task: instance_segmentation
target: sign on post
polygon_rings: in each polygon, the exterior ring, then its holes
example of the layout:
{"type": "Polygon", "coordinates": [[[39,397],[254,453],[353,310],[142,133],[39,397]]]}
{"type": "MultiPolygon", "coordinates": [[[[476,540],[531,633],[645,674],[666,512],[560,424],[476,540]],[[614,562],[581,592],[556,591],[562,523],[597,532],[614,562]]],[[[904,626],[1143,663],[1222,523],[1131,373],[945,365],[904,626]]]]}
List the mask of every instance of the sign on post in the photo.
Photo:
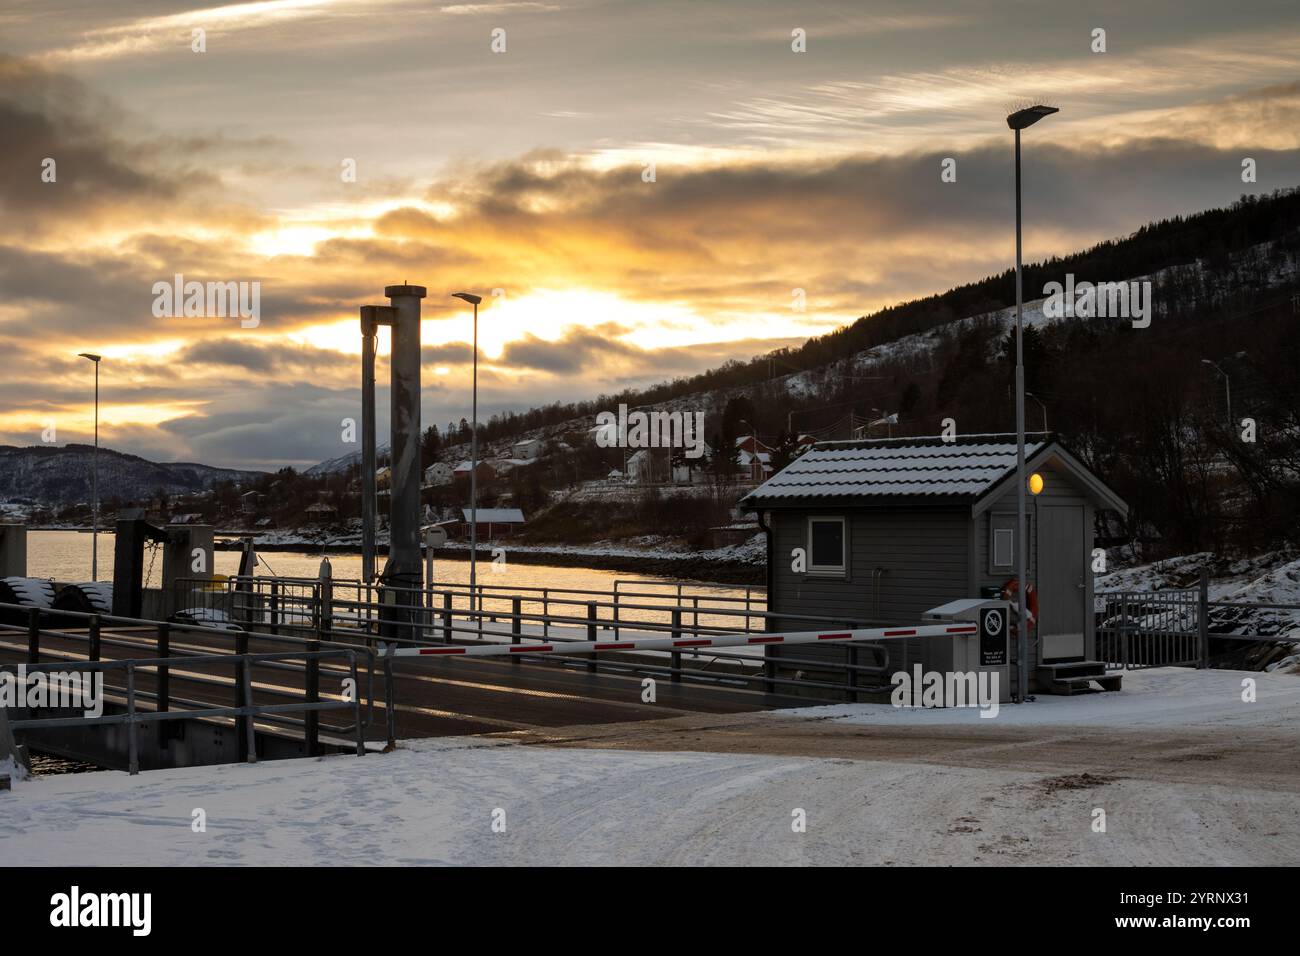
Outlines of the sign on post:
{"type": "Polygon", "coordinates": [[[1006,665],[1009,630],[1009,616],[1005,605],[979,608],[980,662],[980,667],[1001,666],[1006,665]]]}

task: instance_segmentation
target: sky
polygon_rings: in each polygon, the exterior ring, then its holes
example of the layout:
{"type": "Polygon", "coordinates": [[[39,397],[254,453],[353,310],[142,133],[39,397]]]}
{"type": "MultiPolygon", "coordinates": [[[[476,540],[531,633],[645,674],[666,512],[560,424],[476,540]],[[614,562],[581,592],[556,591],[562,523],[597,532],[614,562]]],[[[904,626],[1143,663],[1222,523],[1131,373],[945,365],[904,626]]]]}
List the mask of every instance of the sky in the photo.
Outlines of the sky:
{"type": "Polygon", "coordinates": [[[1014,263],[1011,109],[1040,101],[1062,111],[1024,133],[1025,259],[1033,260],[1130,233],[1146,222],[1300,184],[1300,10],[1286,2],[999,2],[730,0],[431,3],[412,0],[187,0],[0,0],[0,444],[88,442],[93,432],[93,368],[78,352],[101,354],[100,443],[149,458],[268,470],[351,453],[341,421],[360,417],[358,306],[384,303],[385,285],[423,284],[423,421],[440,425],[469,416],[471,312],[451,292],[481,293],[479,417],[546,402],[580,400],[700,371],[826,332],[884,306],[997,273],[1014,263]],[[256,326],[233,314],[157,315],[155,283],[184,281],[260,283],[256,326]],[[1245,158],[1255,160],[1256,182],[1241,181],[1245,158]]]}

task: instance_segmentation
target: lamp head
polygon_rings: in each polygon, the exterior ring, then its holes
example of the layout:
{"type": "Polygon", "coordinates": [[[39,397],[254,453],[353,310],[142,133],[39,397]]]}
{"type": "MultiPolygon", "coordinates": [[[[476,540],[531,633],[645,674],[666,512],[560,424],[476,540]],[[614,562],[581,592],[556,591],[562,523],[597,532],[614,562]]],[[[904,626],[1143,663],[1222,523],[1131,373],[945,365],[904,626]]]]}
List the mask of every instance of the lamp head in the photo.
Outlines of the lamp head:
{"type": "Polygon", "coordinates": [[[458,298],[477,306],[482,301],[482,297],[468,292],[458,292],[452,294],[452,297],[458,298]]]}
{"type": "Polygon", "coordinates": [[[1015,130],[1025,129],[1046,116],[1059,112],[1059,108],[1043,105],[1035,105],[1014,112],[1007,117],[1008,127],[1015,130]]]}
{"type": "Polygon", "coordinates": [[[100,362],[102,357],[99,355],[91,353],[79,353],[79,357],[83,357],[96,363],[100,362]]]}

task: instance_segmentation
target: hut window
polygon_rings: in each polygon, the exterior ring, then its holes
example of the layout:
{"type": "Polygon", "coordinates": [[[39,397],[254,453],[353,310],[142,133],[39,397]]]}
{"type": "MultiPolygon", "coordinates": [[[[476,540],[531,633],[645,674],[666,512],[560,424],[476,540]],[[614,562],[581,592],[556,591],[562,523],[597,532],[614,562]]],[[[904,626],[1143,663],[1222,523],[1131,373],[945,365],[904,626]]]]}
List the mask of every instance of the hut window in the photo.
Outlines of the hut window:
{"type": "Polygon", "coordinates": [[[808,570],[812,573],[843,574],[846,569],[846,523],[844,517],[809,517],[809,559],[808,570]]]}
{"type": "Polygon", "coordinates": [[[1013,561],[1014,530],[1009,528],[994,528],[993,566],[999,568],[1010,568],[1013,561]]]}
{"type": "MultiPolygon", "coordinates": [[[[988,573],[992,575],[998,575],[1014,571],[1016,567],[1016,514],[997,513],[989,516],[988,573]]],[[[1033,542],[1032,513],[1026,516],[1026,537],[1028,542],[1033,542]]],[[[1032,545],[1029,552],[1032,556],[1032,545]]]]}

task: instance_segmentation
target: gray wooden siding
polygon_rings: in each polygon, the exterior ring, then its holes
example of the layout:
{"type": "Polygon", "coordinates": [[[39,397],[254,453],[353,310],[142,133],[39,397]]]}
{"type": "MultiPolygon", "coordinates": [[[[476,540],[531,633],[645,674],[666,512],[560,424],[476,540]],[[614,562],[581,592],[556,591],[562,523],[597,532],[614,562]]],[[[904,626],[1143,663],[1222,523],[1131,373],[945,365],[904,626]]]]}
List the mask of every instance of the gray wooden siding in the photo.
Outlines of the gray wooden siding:
{"type": "MultiPolygon", "coordinates": [[[[964,508],[896,508],[772,512],[774,601],[773,612],[892,623],[917,623],[923,611],[966,595],[969,578],[969,511],[964,508]],[[843,516],[848,519],[849,541],[847,575],[836,577],[794,573],[791,569],[791,550],[807,546],[806,520],[812,515],[843,516]],[[883,568],[885,573],[879,576],[878,604],[873,592],[873,570],[883,568]]],[[[786,649],[789,657],[843,661],[843,649],[803,645],[786,649]]],[[[773,629],[812,629],[815,625],[779,618],[773,629]]],[[[908,652],[909,660],[919,660],[919,640],[908,652]]],[[[901,651],[890,659],[896,663],[901,660],[901,651]]]]}
{"type": "MultiPolygon", "coordinates": [[[[1084,510],[1084,547],[1089,553],[1093,546],[1093,509],[1081,490],[1064,474],[1048,465],[1037,469],[1044,478],[1044,489],[1038,496],[1029,495],[1027,501],[1031,535],[1030,539],[1028,575],[1031,582],[1038,581],[1038,547],[1039,525],[1037,510],[1048,505],[1080,505],[1084,510]]],[[[977,518],[974,546],[975,554],[975,597],[983,586],[1001,585],[1015,575],[1015,568],[1006,574],[989,572],[990,521],[993,515],[1008,515],[1014,520],[1017,508],[1016,488],[1013,482],[1002,496],[977,518]]],[[[1092,576],[1089,572],[1085,577],[1086,588],[1079,598],[1085,601],[1085,658],[1095,658],[1095,621],[1092,609],[1092,576]]],[[[1031,668],[1038,665],[1038,642],[1031,641],[1031,668]]],[[[1085,567],[1091,567],[1090,555],[1085,567]]]]}

